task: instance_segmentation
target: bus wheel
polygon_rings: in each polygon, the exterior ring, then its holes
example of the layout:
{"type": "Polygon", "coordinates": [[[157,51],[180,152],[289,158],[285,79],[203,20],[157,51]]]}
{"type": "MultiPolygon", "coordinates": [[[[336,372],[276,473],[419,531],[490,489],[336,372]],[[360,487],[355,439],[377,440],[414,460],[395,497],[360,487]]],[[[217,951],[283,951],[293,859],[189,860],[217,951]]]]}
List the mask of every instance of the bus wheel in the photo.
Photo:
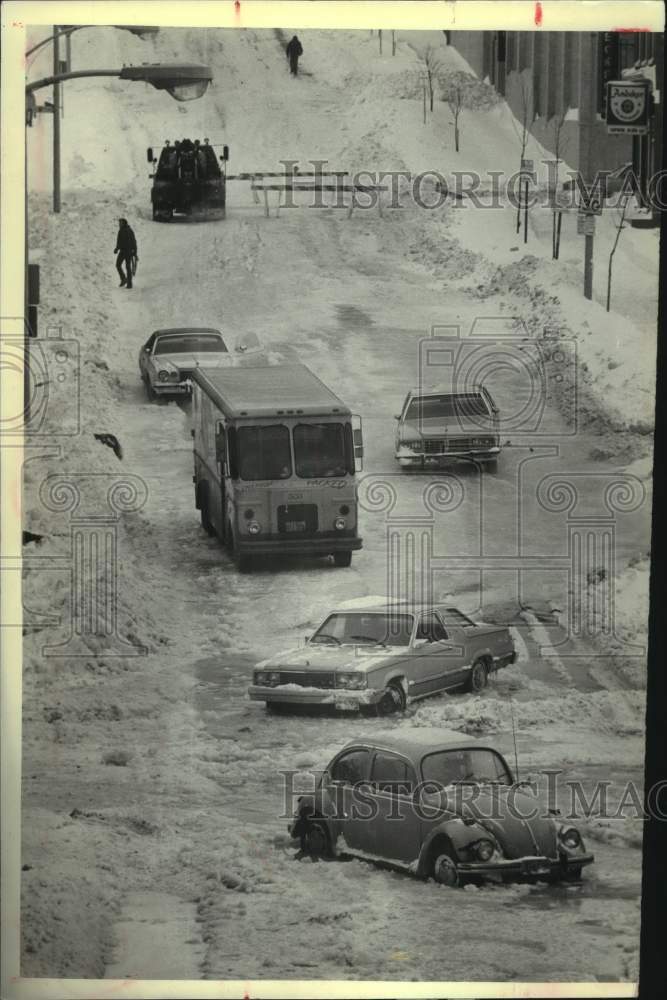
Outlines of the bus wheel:
{"type": "Polygon", "coordinates": [[[333,557],[335,566],[343,568],[351,566],[352,556],[352,550],[344,551],[334,552],[333,557]]]}
{"type": "Polygon", "coordinates": [[[214,527],[210,520],[208,505],[208,487],[206,484],[202,484],[199,489],[199,506],[201,523],[202,527],[209,536],[212,536],[216,533],[214,527]]]}
{"type": "Polygon", "coordinates": [[[252,561],[250,556],[242,554],[236,554],[234,559],[235,565],[239,573],[245,574],[250,572],[252,568],[252,561]]]}

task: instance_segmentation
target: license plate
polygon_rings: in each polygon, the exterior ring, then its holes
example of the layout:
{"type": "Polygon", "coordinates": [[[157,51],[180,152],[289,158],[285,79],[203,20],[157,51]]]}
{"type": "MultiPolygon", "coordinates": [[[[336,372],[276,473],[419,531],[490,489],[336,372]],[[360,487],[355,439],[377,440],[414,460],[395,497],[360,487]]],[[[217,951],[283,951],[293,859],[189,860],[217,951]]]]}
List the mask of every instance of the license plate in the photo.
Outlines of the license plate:
{"type": "Polygon", "coordinates": [[[285,521],[285,530],[288,532],[301,532],[306,530],[306,521],[285,521]]]}

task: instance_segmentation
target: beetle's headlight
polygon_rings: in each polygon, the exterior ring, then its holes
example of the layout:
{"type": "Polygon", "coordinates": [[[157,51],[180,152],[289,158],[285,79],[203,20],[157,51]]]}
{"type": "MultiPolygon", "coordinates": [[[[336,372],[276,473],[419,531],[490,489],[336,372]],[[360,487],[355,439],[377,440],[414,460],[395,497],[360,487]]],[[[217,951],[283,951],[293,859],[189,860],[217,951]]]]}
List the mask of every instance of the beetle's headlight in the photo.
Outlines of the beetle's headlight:
{"type": "Polygon", "coordinates": [[[366,674],[362,672],[341,672],[336,674],[336,686],[340,688],[353,689],[361,689],[366,687],[366,674]]]}
{"type": "Polygon", "coordinates": [[[491,859],[496,849],[495,844],[490,840],[486,839],[482,839],[471,845],[471,849],[477,858],[481,861],[485,862],[491,859]]]}
{"type": "Polygon", "coordinates": [[[346,519],[343,517],[337,517],[334,522],[334,526],[336,530],[344,530],[346,526],[346,519]]]}
{"type": "Polygon", "coordinates": [[[565,846],[572,849],[579,847],[582,843],[582,839],[578,830],[573,827],[561,827],[559,831],[559,837],[565,846]]]}
{"type": "Polygon", "coordinates": [[[261,532],[261,526],[258,521],[254,520],[249,522],[248,529],[249,533],[256,535],[261,532]]]}

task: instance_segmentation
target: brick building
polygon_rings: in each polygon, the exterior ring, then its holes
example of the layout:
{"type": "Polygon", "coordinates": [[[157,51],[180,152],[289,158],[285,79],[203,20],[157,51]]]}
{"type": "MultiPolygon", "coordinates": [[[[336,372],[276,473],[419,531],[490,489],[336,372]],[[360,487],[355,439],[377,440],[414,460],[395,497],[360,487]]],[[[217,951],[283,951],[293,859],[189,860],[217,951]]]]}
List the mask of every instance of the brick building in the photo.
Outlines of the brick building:
{"type": "Polygon", "coordinates": [[[631,161],[644,194],[649,176],[662,168],[662,146],[663,34],[642,32],[553,32],[447,31],[450,43],[466,60],[481,79],[488,79],[506,99],[517,119],[522,120],[525,108],[531,134],[551,153],[555,151],[559,121],[563,120],[560,133],[560,156],[589,180],[600,170],[613,170],[631,161]],[[639,76],[651,80],[653,107],[648,136],[609,135],[604,117],[606,81],[639,76]]]}

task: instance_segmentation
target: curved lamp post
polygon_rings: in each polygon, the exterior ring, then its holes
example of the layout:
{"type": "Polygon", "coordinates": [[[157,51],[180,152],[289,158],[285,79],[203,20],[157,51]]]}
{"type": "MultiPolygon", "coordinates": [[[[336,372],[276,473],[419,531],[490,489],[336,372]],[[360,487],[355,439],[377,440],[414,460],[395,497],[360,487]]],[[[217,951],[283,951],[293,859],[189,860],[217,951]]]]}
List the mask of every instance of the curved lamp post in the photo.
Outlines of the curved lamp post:
{"type": "MultiPolygon", "coordinates": [[[[212,70],[208,66],[197,64],[145,64],[138,66],[125,66],[119,69],[105,69],[87,70],[56,74],[28,83],[25,88],[27,106],[35,105],[34,92],[48,86],[61,83],[70,79],[94,77],[113,77],[127,81],[148,83],[159,90],[165,90],[176,100],[181,102],[196,99],[202,96],[213,78],[212,70]]],[[[28,274],[27,159],[27,141],[26,143],[25,166],[26,175],[25,192],[25,316],[27,321],[28,313],[28,274]]],[[[24,396],[26,411],[24,418],[27,424],[29,417],[28,406],[29,398],[27,348],[24,368],[24,396]]],[[[59,211],[59,175],[58,179],[58,209],[55,209],[56,190],[55,185],[56,179],[54,175],[54,210],[59,211]]],[[[34,335],[28,327],[28,336],[34,335]]]]}
{"type": "MultiPolygon", "coordinates": [[[[75,78],[109,76],[124,80],[149,83],[157,89],[165,90],[177,101],[186,101],[201,97],[212,80],[212,72],[209,67],[197,64],[143,64],[139,66],[129,66],[111,70],[103,69],[88,70],[59,73],[28,83],[25,88],[28,105],[34,108],[34,100],[30,95],[44,87],[53,85],[55,91],[62,82],[75,78]]],[[[59,214],[61,205],[60,190],[60,125],[57,107],[54,107],[53,158],[53,212],[59,214]]]]}
{"type": "Polygon", "coordinates": [[[75,32],[84,28],[93,27],[112,27],[121,30],[126,30],[140,38],[157,34],[160,30],[158,26],[136,25],[64,25],[55,28],[53,35],[46,37],[32,47],[25,54],[26,59],[48,44],[54,42],[61,37],[68,37],[75,32]]]}

